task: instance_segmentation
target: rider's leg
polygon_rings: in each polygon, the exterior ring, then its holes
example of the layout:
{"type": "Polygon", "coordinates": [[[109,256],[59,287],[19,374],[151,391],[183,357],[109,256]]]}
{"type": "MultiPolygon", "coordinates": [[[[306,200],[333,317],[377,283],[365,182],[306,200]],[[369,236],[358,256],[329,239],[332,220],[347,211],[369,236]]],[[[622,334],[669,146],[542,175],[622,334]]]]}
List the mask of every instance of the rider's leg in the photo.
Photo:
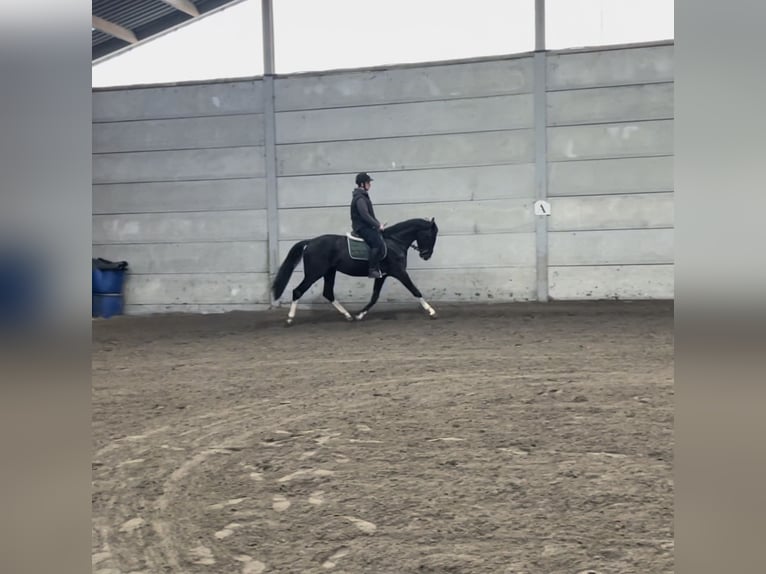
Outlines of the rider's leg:
{"type": "Polygon", "coordinates": [[[362,237],[370,248],[369,263],[369,270],[368,277],[373,278],[380,278],[382,275],[379,267],[381,257],[383,253],[384,246],[381,234],[377,230],[369,229],[363,229],[358,232],[360,237],[362,237]]]}

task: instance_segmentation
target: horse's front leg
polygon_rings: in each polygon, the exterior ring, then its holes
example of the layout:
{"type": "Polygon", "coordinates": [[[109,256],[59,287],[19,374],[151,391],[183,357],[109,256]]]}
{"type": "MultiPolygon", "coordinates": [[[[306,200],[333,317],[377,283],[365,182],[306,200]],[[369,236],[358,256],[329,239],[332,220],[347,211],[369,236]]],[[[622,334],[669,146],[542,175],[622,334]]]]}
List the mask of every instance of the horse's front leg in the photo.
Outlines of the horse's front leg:
{"type": "Polygon", "coordinates": [[[370,300],[366,306],[356,315],[356,320],[362,320],[373,306],[375,305],[378,300],[381,290],[386,279],[388,275],[385,275],[381,278],[375,279],[374,283],[373,292],[370,300]]]}
{"type": "Polygon", "coordinates": [[[433,308],[423,297],[421,292],[414,284],[406,271],[402,270],[393,275],[396,278],[418,299],[422,307],[428,314],[430,318],[437,318],[437,313],[433,308]]]}

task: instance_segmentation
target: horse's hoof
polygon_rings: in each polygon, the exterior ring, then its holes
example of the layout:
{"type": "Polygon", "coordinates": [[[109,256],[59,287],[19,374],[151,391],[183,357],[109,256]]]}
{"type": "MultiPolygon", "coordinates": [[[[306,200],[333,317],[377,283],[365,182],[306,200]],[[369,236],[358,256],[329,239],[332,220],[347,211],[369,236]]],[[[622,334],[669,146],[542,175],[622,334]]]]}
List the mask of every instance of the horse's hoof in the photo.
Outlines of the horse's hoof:
{"type": "Polygon", "coordinates": [[[438,314],[435,312],[431,314],[429,314],[429,318],[433,320],[437,319],[438,318],[438,314]]]}
{"type": "Polygon", "coordinates": [[[356,320],[359,321],[363,320],[367,313],[365,312],[364,312],[357,314],[355,317],[356,320]]]}
{"type": "Polygon", "coordinates": [[[287,319],[284,325],[286,327],[291,327],[293,324],[293,320],[291,319],[287,319]]]}
{"type": "Polygon", "coordinates": [[[355,320],[353,316],[351,315],[350,315],[346,317],[346,321],[349,322],[353,322],[355,320]]]}

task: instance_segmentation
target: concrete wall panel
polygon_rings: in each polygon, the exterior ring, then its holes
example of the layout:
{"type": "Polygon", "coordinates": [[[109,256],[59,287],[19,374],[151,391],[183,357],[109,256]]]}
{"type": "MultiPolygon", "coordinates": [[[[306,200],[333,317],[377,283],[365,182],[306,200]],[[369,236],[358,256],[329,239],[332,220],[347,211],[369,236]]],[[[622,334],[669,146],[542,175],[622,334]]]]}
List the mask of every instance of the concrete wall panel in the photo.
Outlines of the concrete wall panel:
{"type": "Polygon", "coordinates": [[[93,183],[124,183],[210,179],[264,177],[264,147],[240,147],[238,148],[122,153],[93,155],[93,183]]]}
{"type": "Polygon", "coordinates": [[[277,115],[277,143],[315,142],[333,140],[351,140],[368,138],[373,134],[378,138],[416,135],[505,130],[532,127],[533,121],[532,94],[522,95],[384,105],[302,111],[282,112],[277,115]]]}
{"type": "Polygon", "coordinates": [[[550,54],[547,59],[547,86],[549,90],[567,89],[613,85],[637,84],[673,81],[674,75],[674,45],[598,50],[583,52],[564,52],[550,54]]]}
{"type": "Polygon", "coordinates": [[[444,135],[326,143],[282,145],[277,148],[279,175],[304,175],[330,173],[354,173],[363,165],[366,171],[381,171],[389,169],[410,169],[436,167],[447,167],[509,163],[527,163],[533,160],[534,146],[532,130],[444,135]]]}
{"type": "Polygon", "coordinates": [[[249,210],[266,208],[265,178],[252,178],[250,179],[236,179],[171,182],[113,184],[94,185],[92,194],[93,214],[113,214],[163,212],[249,210]]]}
{"type": "Polygon", "coordinates": [[[170,118],[184,118],[201,116],[259,113],[263,110],[262,87],[262,80],[243,81],[120,89],[95,90],[92,97],[93,121],[100,122],[170,118]]]}
{"type": "Polygon", "coordinates": [[[264,273],[210,274],[131,275],[125,285],[125,303],[132,305],[162,305],[201,304],[214,305],[252,303],[268,303],[268,276],[264,273]]]}
{"type": "Polygon", "coordinates": [[[585,161],[557,162],[548,164],[548,192],[550,196],[568,196],[610,194],[622,194],[673,191],[673,156],[659,157],[629,158],[585,161]]]}
{"type": "Polygon", "coordinates": [[[547,96],[548,116],[548,125],[552,126],[572,124],[581,124],[601,122],[622,122],[673,118],[674,85],[669,83],[589,89],[555,92],[549,92],[547,96]]]}
{"type": "Polygon", "coordinates": [[[611,299],[674,299],[674,265],[642,265],[636,266],[559,267],[552,267],[549,271],[549,280],[551,297],[556,300],[611,299]]]}
{"type": "Polygon", "coordinates": [[[528,93],[532,91],[533,70],[531,57],[505,59],[504,60],[415,67],[405,67],[382,70],[350,71],[305,75],[277,79],[275,86],[275,103],[277,111],[310,109],[429,100],[510,94],[528,93]]]}
{"type": "Polygon", "coordinates": [[[259,114],[237,116],[205,117],[162,120],[153,120],[126,122],[100,123],[93,124],[93,153],[170,150],[263,145],[263,117],[259,114]]]}
{"type": "Polygon", "coordinates": [[[240,273],[247,272],[264,273],[268,272],[267,245],[265,241],[250,241],[248,242],[176,243],[114,244],[93,246],[93,257],[101,257],[113,261],[128,261],[130,274],[156,274],[197,273],[201,267],[208,273],[240,273]]]}
{"type": "Polygon", "coordinates": [[[571,126],[548,128],[549,161],[568,161],[585,159],[669,155],[673,154],[673,122],[668,120],[618,124],[571,126]]]}
{"type": "Polygon", "coordinates": [[[549,238],[550,249],[549,264],[553,266],[582,265],[621,265],[666,264],[673,263],[673,229],[650,229],[648,230],[625,230],[566,232],[551,232],[549,238]]]}
{"type": "Polygon", "coordinates": [[[265,240],[267,239],[266,210],[247,211],[183,213],[130,214],[93,216],[93,244],[126,243],[158,243],[265,240]]]}
{"type": "MultiPolygon", "coordinates": [[[[493,199],[529,198],[534,196],[534,185],[535,169],[534,164],[518,164],[459,168],[445,168],[410,171],[387,171],[380,174],[372,173],[375,180],[371,192],[375,205],[425,203],[444,201],[463,201],[493,199]]],[[[279,208],[335,206],[348,207],[354,185],[354,173],[331,175],[283,177],[279,179],[279,208]]]]}
{"type": "Polygon", "coordinates": [[[658,193],[654,194],[552,198],[551,203],[552,211],[549,224],[550,231],[566,231],[612,229],[640,229],[673,227],[674,205],[673,193],[658,193]]]}

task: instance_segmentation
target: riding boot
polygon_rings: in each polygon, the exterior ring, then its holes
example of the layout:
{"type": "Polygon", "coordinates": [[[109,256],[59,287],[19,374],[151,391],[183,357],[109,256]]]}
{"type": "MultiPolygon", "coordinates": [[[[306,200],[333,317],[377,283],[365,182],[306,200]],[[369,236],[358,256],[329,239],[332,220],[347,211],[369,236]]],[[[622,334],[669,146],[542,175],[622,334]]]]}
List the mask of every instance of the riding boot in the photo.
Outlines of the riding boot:
{"type": "Polygon", "coordinates": [[[370,248],[369,261],[369,267],[368,278],[381,278],[382,274],[379,268],[380,253],[380,249],[376,248],[370,248]]]}

